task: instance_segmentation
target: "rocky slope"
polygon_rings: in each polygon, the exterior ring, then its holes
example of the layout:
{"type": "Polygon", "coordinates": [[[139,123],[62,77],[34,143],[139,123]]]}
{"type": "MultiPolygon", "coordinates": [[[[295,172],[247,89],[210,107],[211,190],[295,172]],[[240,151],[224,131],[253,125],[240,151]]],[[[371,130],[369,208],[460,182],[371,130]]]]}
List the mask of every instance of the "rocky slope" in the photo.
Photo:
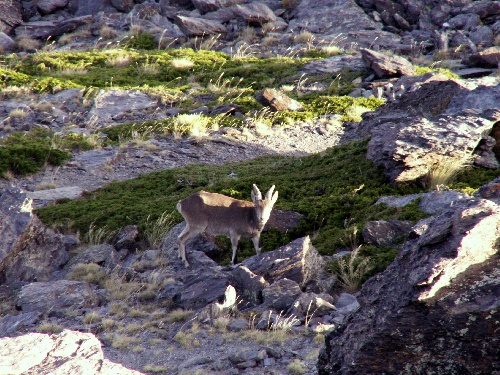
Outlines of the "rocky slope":
{"type": "MultiPolygon", "coordinates": [[[[158,47],[195,45],[203,41],[225,53],[268,56],[301,54],[314,49],[336,46],[353,53],[312,61],[303,67],[303,73],[335,74],[347,66],[365,70],[370,76],[356,83],[351,95],[385,97],[387,104],[363,116],[363,122],[339,125],[336,117],[289,125],[265,135],[256,128],[242,130],[222,128],[199,137],[157,137],[75,154],[67,164],[27,177],[0,181],[0,372],[5,374],[68,373],[263,374],[354,374],[389,373],[491,374],[500,372],[499,333],[498,180],[485,185],[473,197],[453,191],[436,191],[418,196],[382,198],[386,204],[400,207],[418,198],[421,209],[433,216],[415,224],[381,221],[369,223],[363,234],[366,244],[401,246],[396,260],[383,272],[368,280],[357,295],[339,292],[337,279],[324,272],[324,261],[306,236],[264,255],[249,258],[235,268],[221,267],[197,249],[213,250],[213,244],[201,239],[188,248],[192,268],[186,271],[176,256],[176,237],[182,225],[173,228],[159,247],[139,250],[136,226],[125,227],[111,243],[82,246],[77,236],[60,234],[42,224],[32,213],[32,204],[42,206],[60,198],[75,198],[115,180],[131,179],[145,172],[197,163],[220,164],[276,153],[295,156],[318,152],[351,140],[371,136],[367,157],[381,166],[392,183],[425,183],[429,172],[448,161],[464,160],[482,168],[499,169],[500,86],[498,77],[500,20],[500,1],[371,1],[365,0],[239,1],[181,0],[139,1],[16,0],[0,4],[0,49],[5,52],[31,53],[40,48],[60,50],[85,50],[119,44],[122,35],[137,27],[154,36],[158,47]],[[435,65],[453,69],[459,79],[433,73],[416,76],[413,62],[435,60],[435,65]],[[392,56],[379,50],[391,50],[402,56],[392,56]],[[36,346],[37,352],[19,350],[36,346]]],[[[137,90],[101,90],[90,104],[78,88],[56,93],[17,98],[2,96],[0,137],[37,125],[60,131],[70,119],[83,134],[101,126],[172,116],[172,109],[137,90]],[[28,117],[11,119],[10,112],[25,107],[28,117]],[[51,103],[51,111],[41,110],[40,102],[51,103]]]]}

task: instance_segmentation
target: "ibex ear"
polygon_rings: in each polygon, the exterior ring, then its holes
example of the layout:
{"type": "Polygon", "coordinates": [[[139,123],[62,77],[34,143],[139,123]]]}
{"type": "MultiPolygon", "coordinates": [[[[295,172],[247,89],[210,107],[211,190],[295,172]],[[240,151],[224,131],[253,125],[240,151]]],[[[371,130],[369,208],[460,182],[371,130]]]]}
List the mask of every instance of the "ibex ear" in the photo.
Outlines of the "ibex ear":
{"type": "Polygon", "coordinates": [[[262,200],[262,195],[260,191],[256,185],[254,183],[253,185],[251,195],[251,197],[253,202],[256,203],[261,200],[262,200]]]}

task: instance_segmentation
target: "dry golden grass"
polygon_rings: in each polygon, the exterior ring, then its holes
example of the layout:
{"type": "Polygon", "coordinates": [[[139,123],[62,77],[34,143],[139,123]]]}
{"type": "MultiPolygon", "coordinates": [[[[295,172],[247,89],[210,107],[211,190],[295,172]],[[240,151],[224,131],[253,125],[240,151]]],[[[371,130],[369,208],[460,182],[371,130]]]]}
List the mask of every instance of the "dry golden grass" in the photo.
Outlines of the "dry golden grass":
{"type": "Polygon", "coordinates": [[[193,312],[192,310],[175,309],[169,313],[166,319],[166,321],[170,323],[179,322],[184,322],[186,321],[192,316],[193,312]]]}
{"type": "Polygon", "coordinates": [[[144,366],[143,371],[149,373],[165,373],[169,371],[169,368],[165,366],[161,366],[152,364],[148,364],[144,366]]]}
{"type": "Polygon", "coordinates": [[[434,154],[436,155],[431,155],[427,174],[424,180],[424,187],[431,190],[435,189],[439,189],[440,186],[446,186],[451,183],[460,171],[471,165],[473,161],[473,157],[469,155],[447,156],[434,154]]]}
{"type": "Polygon", "coordinates": [[[121,335],[115,335],[112,340],[111,346],[116,349],[132,349],[133,347],[137,347],[140,341],[138,338],[129,336],[121,335]]]}
{"type": "Polygon", "coordinates": [[[303,363],[298,359],[294,359],[292,362],[291,361],[287,367],[287,368],[290,373],[297,375],[301,375],[305,374],[306,370],[303,363]]]}
{"type": "Polygon", "coordinates": [[[88,264],[76,264],[71,270],[68,275],[68,279],[73,280],[77,280],[99,285],[101,287],[105,285],[109,278],[108,274],[106,272],[103,268],[93,262],[88,264]]]}
{"type": "Polygon", "coordinates": [[[98,313],[94,312],[89,312],[84,316],[82,321],[83,321],[84,324],[91,324],[95,323],[103,321],[102,320],[102,318],[98,313]]]}
{"type": "Polygon", "coordinates": [[[23,120],[24,119],[28,116],[28,112],[22,109],[17,108],[10,111],[8,117],[15,119],[23,120]]]}
{"type": "Polygon", "coordinates": [[[41,42],[35,39],[26,36],[22,36],[16,39],[16,45],[18,49],[22,51],[33,50],[37,50],[41,48],[42,46],[41,42]]]}
{"type": "Polygon", "coordinates": [[[171,61],[171,65],[175,68],[180,69],[188,69],[194,66],[194,62],[186,58],[175,58],[171,61]]]}
{"type": "Polygon", "coordinates": [[[295,43],[304,44],[309,44],[313,43],[315,39],[315,35],[312,33],[306,30],[304,30],[299,33],[300,34],[295,35],[293,40],[294,40],[295,43]]]}
{"type": "Polygon", "coordinates": [[[48,333],[53,334],[62,332],[64,328],[61,325],[53,323],[47,322],[43,322],[36,328],[36,332],[43,333],[48,333]]]}
{"type": "Polygon", "coordinates": [[[131,55],[123,54],[119,54],[121,53],[114,55],[113,55],[109,57],[108,58],[105,62],[106,65],[109,66],[116,68],[127,67],[131,64],[132,60],[133,59],[129,56],[131,55]]]}
{"type": "Polygon", "coordinates": [[[118,36],[118,32],[114,29],[106,25],[103,25],[100,29],[99,33],[100,33],[101,38],[105,40],[108,40],[116,38],[118,36]]]}

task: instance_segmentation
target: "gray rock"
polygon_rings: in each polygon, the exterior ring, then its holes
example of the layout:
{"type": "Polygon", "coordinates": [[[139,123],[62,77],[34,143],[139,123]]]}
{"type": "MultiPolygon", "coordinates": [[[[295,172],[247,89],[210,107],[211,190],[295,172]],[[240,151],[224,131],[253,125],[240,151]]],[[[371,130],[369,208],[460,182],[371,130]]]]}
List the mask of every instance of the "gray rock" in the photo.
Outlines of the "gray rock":
{"type": "Polygon", "coordinates": [[[214,361],[212,358],[202,355],[201,356],[197,356],[190,358],[183,362],[177,367],[180,369],[184,369],[200,365],[211,363],[214,361]]]}
{"type": "Polygon", "coordinates": [[[317,251],[312,245],[309,236],[293,240],[290,244],[288,244],[276,250],[253,256],[243,261],[241,265],[246,267],[255,274],[264,276],[267,282],[272,283],[277,280],[285,278],[295,281],[300,287],[304,287],[309,284],[317,284],[318,288],[321,289],[321,282],[324,275],[324,261],[317,251]]]}
{"type": "Polygon", "coordinates": [[[90,129],[97,129],[107,124],[114,123],[122,123],[135,116],[139,113],[149,113],[153,111],[157,108],[157,102],[144,93],[137,90],[101,90],[96,96],[94,100],[94,104],[88,115],[89,124],[87,127],[90,129]]]}
{"type": "Polygon", "coordinates": [[[202,36],[217,34],[225,34],[227,31],[226,27],[219,22],[202,18],[188,17],[177,15],[174,20],[175,23],[185,35],[189,37],[202,36]]]}
{"type": "Polygon", "coordinates": [[[416,73],[414,66],[409,61],[402,57],[398,56],[388,56],[376,51],[370,50],[365,48],[361,50],[363,60],[368,68],[372,69],[379,78],[384,78],[405,75],[415,75],[416,73]]]}
{"type": "Polygon", "coordinates": [[[469,31],[476,27],[480,25],[481,23],[480,17],[476,14],[470,13],[463,13],[465,14],[460,14],[450,19],[446,22],[446,26],[452,29],[459,30],[457,29],[469,31]]]}
{"type": "Polygon", "coordinates": [[[231,284],[235,287],[242,301],[243,307],[250,307],[258,305],[262,303],[262,292],[269,284],[263,277],[255,274],[246,267],[242,265],[238,265],[232,272],[231,284]]]}
{"type": "Polygon", "coordinates": [[[46,21],[38,21],[26,22],[15,28],[15,32],[16,36],[24,36],[36,39],[46,39],[50,36],[55,38],[75,30],[79,27],[90,23],[92,18],[88,16],[79,17],[70,19],[66,19],[60,22],[46,21]]]}
{"type": "Polygon", "coordinates": [[[287,312],[292,306],[296,300],[302,293],[299,286],[295,281],[284,278],[274,282],[268,287],[264,289],[262,293],[263,297],[263,304],[267,307],[276,311],[281,312],[287,312]]]}
{"type": "Polygon", "coordinates": [[[118,262],[118,253],[112,245],[108,244],[98,244],[90,247],[79,253],[75,256],[67,263],[66,268],[70,268],[78,264],[88,264],[92,263],[105,266],[111,268],[115,266],[118,262]]]}
{"type": "Polygon", "coordinates": [[[304,65],[301,70],[301,73],[311,73],[315,74],[328,73],[335,73],[340,71],[346,68],[350,68],[354,70],[366,70],[366,67],[361,57],[357,55],[337,55],[325,59],[315,60],[309,62],[304,65]]]}
{"type": "Polygon", "coordinates": [[[354,45],[361,47],[377,49],[383,48],[390,49],[400,42],[401,38],[395,34],[387,32],[382,30],[383,25],[374,21],[358,6],[354,0],[326,0],[322,1],[310,0],[302,0],[293,11],[294,18],[290,21],[288,30],[295,32],[298,30],[308,30],[312,31],[316,34],[320,34],[327,43],[330,41],[342,48],[350,48],[354,45]]]}
{"type": "Polygon", "coordinates": [[[256,97],[257,101],[261,102],[265,106],[269,106],[272,111],[302,111],[303,107],[301,103],[289,97],[281,91],[273,89],[266,88],[256,97]]]}
{"type": "Polygon", "coordinates": [[[232,7],[233,12],[238,16],[244,19],[247,23],[252,24],[257,24],[261,25],[269,22],[273,22],[277,20],[277,18],[273,11],[264,3],[258,2],[253,2],[246,4],[237,4],[232,7]]]}
{"type": "Polygon", "coordinates": [[[136,225],[128,225],[120,229],[120,231],[113,242],[115,248],[119,251],[123,249],[126,249],[130,251],[134,251],[139,247],[138,243],[139,237],[139,231],[136,225]]]}
{"type": "Polygon", "coordinates": [[[228,325],[227,327],[228,331],[235,332],[239,332],[248,329],[249,324],[248,320],[240,318],[236,318],[238,319],[232,319],[228,325]]]}
{"type": "Polygon", "coordinates": [[[201,15],[218,10],[221,6],[220,1],[218,0],[192,0],[192,2],[196,9],[198,9],[201,15]]]}
{"type": "Polygon", "coordinates": [[[9,34],[15,27],[23,22],[22,13],[21,2],[13,1],[2,1],[0,4],[0,31],[9,34]]]}
{"type": "Polygon", "coordinates": [[[19,292],[16,304],[23,312],[36,312],[56,316],[62,316],[66,310],[76,310],[84,308],[97,306],[98,302],[97,297],[88,284],[81,281],[59,280],[51,282],[36,282],[23,286],[19,292]]]}
{"type": "Polygon", "coordinates": [[[491,47],[471,55],[464,61],[467,65],[472,66],[477,66],[487,68],[498,68],[500,61],[500,47],[496,46],[495,47],[491,47]]]}
{"type": "Polygon", "coordinates": [[[113,149],[109,150],[104,149],[100,150],[92,150],[81,153],[74,157],[69,161],[70,165],[75,164],[79,167],[85,169],[89,169],[104,165],[105,164],[109,164],[116,160],[118,154],[117,150],[113,149]]]}
{"type": "Polygon", "coordinates": [[[110,0],[111,4],[112,5],[118,10],[121,12],[127,13],[131,11],[135,5],[133,0],[110,0]]]}
{"type": "Polygon", "coordinates": [[[32,219],[32,200],[28,198],[26,194],[23,190],[12,186],[6,188],[0,192],[0,269],[3,260],[7,257],[17,242],[19,238],[29,225],[32,219]]]}
{"type": "Polygon", "coordinates": [[[6,34],[4,32],[0,31],[0,51],[4,52],[12,52],[16,44],[15,41],[6,34]]]}
{"type": "Polygon", "coordinates": [[[36,5],[41,14],[50,14],[54,12],[59,9],[64,8],[67,4],[68,6],[68,0],[35,0],[36,5]]]}
{"type": "Polygon", "coordinates": [[[412,226],[409,222],[396,220],[390,220],[388,221],[382,220],[372,221],[368,222],[363,230],[362,234],[364,242],[371,245],[382,246],[395,246],[398,240],[406,237],[410,233],[412,226]]]}
{"type": "Polygon", "coordinates": [[[469,39],[478,46],[480,46],[484,48],[493,46],[494,41],[494,37],[493,32],[490,27],[483,25],[475,28],[471,31],[469,35],[469,39]]]}
{"type": "Polygon", "coordinates": [[[75,199],[80,198],[84,190],[80,187],[76,186],[69,186],[67,187],[55,188],[53,189],[39,190],[32,192],[27,192],[27,197],[34,200],[49,201],[53,201],[64,198],[71,199],[75,199]]]}
{"type": "Polygon", "coordinates": [[[491,334],[496,328],[500,315],[500,278],[497,243],[500,237],[500,209],[495,203],[485,200],[472,200],[458,204],[438,216],[423,235],[428,239],[434,238],[440,241],[408,241],[393,263],[383,272],[368,280],[363,286],[358,297],[361,308],[347,318],[345,326],[328,334],[326,338],[326,346],[320,354],[318,368],[321,375],[336,373],[350,374],[371,373],[387,368],[389,362],[393,373],[411,372],[426,373],[446,363],[446,373],[490,373],[492,363],[498,363],[500,352],[499,336],[491,334]],[[487,348],[479,359],[470,353],[487,348]],[[418,347],[418,350],[401,350],[396,348],[418,347]],[[398,350],[399,356],[393,356],[394,350],[398,350]]]}
{"type": "Polygon", "coordinates": [[[51,278],[52,273],[60,269],[69,259],[63,239],[63,235],[55,233],[52,229],[45,227],[35,215],[17,238],[11,237],[14,241],[9,245],[10,251],[0,264],[0,280],[9,285],[17,286],[27,282],[38,281],[45,281],[51,278]]]}
{"type": "Polygon", "coordinates": [[[99,339],[90,333],[76,332],[65,329],[62,333],[55,335],[32,333],[21,336],[4,338],[0,339],[0,372],[12,374],[46,374],[53,373],[106,375],[110,374],[131,375],[142,375],[139,371],[130,370],[120,364],[114,363],[104,357],[99,339]]]}
{"type": "Polygon", "coordinates": [[[431,119],[419,118],[407,118],[385,122],[376,127],[372,131],[372,137],[369,143],[367,155],[369,159],[385,168],[385,173],[393,183],[403,183],[411,181],[416,181],[425,177],[431,169],[444,163],[448,160],[465,160],[472,157],[472,152],[479,144],[484,134],[490,131],[494,123],[500,119],[500,108],[499,110],[479,112],[475,111],[465,111],[454,116],[442,115],[431,119]]]}
{"type": "Polygon", "coordinates": [[[298,320],[304,321],[313,317],[320,317],[331,313],[337,308],[333,303],[333,299],[330,295],[326,294],[302,293],[293,303],[292,307],[287,311],[287,315],[291,315],[295,316],[298,320]]]}

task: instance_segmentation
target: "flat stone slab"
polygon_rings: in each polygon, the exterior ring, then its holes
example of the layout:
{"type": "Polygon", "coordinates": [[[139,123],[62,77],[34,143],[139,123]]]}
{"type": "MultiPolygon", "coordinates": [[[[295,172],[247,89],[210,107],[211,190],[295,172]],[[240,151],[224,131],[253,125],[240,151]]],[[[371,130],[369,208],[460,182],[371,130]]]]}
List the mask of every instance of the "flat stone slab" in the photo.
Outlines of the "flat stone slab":
{"type": "Polygon", "coordinates": [[[36,200],[40,200],[51,201],[60,199],[64,198],[75,199],[81,197],[84,190],[80,187],[76,186],[71,186],[67,187],[64,187],[52,189],[41,190],[27,193],[27,197],[36,200]]]}

